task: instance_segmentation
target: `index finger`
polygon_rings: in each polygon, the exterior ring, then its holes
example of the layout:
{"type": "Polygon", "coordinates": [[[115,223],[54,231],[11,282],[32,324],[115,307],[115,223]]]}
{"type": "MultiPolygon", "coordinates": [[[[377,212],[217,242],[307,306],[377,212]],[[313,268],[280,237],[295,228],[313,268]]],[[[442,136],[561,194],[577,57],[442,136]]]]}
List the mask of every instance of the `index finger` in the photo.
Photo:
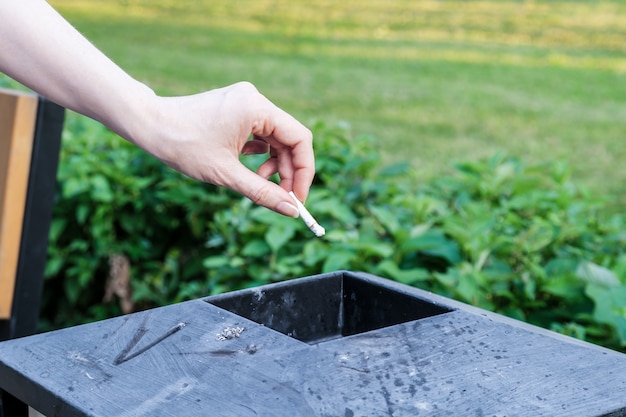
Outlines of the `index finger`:
{"type": "Polygon", "coordinates": [[[312,141],[307,142],[309,143],[300,142],[291,149],[291,153],[293,174],[293,181],[292,183],[293,191],[300,200],[304,202],[308,196],[309,190],[314,178],[315,172],[315,163],[312,145],[312,141]]]}
{"type": "Polygon", "coordinates": [[[264,124],[264,132],[252,132],[265,138],[279,153],[279,158],[289,158],[291,162],[282,166],[288,166],[289,172],[279,172],[285,179],[287,183],[291,180],[293,190],[287,190],[295,193],[301,201],[305,201],[315,174],[315,161],[312,143],[313,136],[311,131],[293,117],[279,108],[274,106],[275,110],[268,120],[269,124],[264,124]]]}

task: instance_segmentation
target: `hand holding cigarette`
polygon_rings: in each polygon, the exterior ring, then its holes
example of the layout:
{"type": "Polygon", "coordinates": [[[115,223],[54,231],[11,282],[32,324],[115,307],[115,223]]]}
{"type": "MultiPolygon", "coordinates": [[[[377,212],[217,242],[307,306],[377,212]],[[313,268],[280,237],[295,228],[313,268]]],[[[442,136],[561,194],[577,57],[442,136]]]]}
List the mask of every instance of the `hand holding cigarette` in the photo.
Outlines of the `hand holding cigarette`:
{"type": "Polygon", "coordinates": [[[89,42],[44,0],[23,0],[18,2],[0,1],[0,72],[8,75],[62,106],[98,120],[122,137],[139,146],[171,167],[194,179],[229,188],[249,198],[255,203],[287,216],[296,217],[300,214],[285,190],[292,190],[305,199],[315,174],[315,165],[311,131],[263,95],[251,83],[243,82],[193,95],[176,97],[160,97],[146,85],[133,78],[89,42]],[[255,172],[240,162],[240,154],[269,154],[255,172]],[[268,180],[275,172],[280,177],[280,184],[268,180]]]}
{"type": "Polygon", "coordinates": [[[316,221],[309,212],[299,200],[293,192],[288,192],[292,197],[296,203],[297,208],[300,216],[307,226],[317,237],[321,237],[325,235],[325,229],[320,225],[316,221]]]}

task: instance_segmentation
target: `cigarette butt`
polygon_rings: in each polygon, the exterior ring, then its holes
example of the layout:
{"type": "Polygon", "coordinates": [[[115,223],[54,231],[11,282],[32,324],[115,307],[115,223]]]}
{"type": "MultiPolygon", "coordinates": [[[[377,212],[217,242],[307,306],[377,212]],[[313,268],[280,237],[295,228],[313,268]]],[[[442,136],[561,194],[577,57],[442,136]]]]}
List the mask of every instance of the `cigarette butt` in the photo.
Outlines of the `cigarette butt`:
{"type": "Polygon", "coordinates": [[[309,212],[304,206],[298,199],[293,192],[288,192],[292,197],[296,203],[297,208],[300,216],[307,226],[317,237],[321,237],[325,235],[325,229],[320,225],[316,221],[309,212]]]}

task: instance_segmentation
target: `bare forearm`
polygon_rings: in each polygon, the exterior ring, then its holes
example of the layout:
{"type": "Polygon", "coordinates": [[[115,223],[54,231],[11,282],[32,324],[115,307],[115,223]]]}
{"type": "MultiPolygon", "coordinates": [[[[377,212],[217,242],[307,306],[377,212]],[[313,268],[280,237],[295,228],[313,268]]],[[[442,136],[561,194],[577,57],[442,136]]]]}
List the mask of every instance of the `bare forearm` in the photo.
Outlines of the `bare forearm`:
{"type": "Polygon", "coordinates": [[[18,1],[0,0],[0,70],[20,82],[63,106],[81,113],[100,121],[127,139],[133,140],[139,125],[134,122],[148,115],[140,109],[147,109],[154,96],[151,90],[128,75],[90,43],[43,0],[22,0],[18,1]]]}
{"type": "Polygon", "coordinates": [[[192,96],[164,98],[156,96],[150,89],[127,74],[91,44],[43,0],[0,0],[0,70],[59,104],[100,121],[123,137],[133,142],[174,168],[194,178],[234,189],[258,203],[285,215],[297,216],[298,212],[288,191],[294,191],[302,201],[306,198],[314,175],[314,160],[311,132],[291,116],[277,107],[248,83],[241,83],[192,96]],[[268,153],[269,157],[255,174],[242,165],[238,158],[240,153],[268,153]],[[277,171],[281,179],[280,186],[266,179],[277,171]]]}

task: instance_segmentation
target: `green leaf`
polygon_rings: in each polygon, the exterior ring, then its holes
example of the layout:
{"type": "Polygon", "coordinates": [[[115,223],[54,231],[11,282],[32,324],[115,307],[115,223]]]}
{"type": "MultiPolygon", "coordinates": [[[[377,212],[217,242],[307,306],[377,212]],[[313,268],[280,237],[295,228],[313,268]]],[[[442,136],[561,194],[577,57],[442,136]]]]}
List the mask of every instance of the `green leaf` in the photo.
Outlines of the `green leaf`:
{"type": "Polygon", "coordinates": [[[356,257],[356,253],[346,250],[338,250],[330,253],[326,259],[324,263],[322,268],[322,272],[331,272],[339,270],[350,269],[351,263],[356,257]]]}
{"type": "Polygon", "coordinates": [[[203,261],[203,266],[208,269],[214,269],[222,267],[228,265],[230,261],[230,257],[221,255],[219,256],[214,256],[207,258],[203,261]]]}
{"type": "Polygon", "coordinates": [[[412,285],[426,280],[430,278],[430,274],[426,269],[420,268],[416,268],[404,270],[400,269],[392,260],[385,260],[379,264],[378,264],[376,273],[378,274],[408,285],[412,285]]]}
{"type": "Polygon", "coordinates": [[[255,239],[245,244],[241,252],[243,256],[252,257],[262,257],[270,252],[270,248],[267,243],[263,240],[259,239],[255,239]]]}
{"type": "Polygon", "coordinates": [[[246,262],[242,257],[235,256],[230,258],[229,265],[231,267],[238,268],[243,266],[247,263],[246,262]]]}
{"type": "Polygon", "coordinates": [[[372,240],[361,239],[354,244],[354,247],[364,254],[369,255],[373,255],[385,258],[392,256],[396,250],[392,244],[384,242],[372,240]]]}
{"type": "Polygon", "coordinates": [[[606,287],[615,287],[620,285],[620,281],[616,275],[610,270],[592,262],[583,261],[579,265],[576,271],[576,276],[583,280],[585,282],[592,284],[600,285],[606,287]]]}
{"type": "Polygon", "coordinates": [[[328,198],[317,201],[308,208],[313,216],[317,218],[321,214],[327,214],[338,220],[341,223],[346,226],[354,226],[357,222],[357,218],[349,206],[337,198],[328,198]]]}
{"type": "Polygon", "coordinates": [[[55,257],[50,259],[46,262],[45,269],[45,274],[44,272],[45,277],[49,277],[57,275],[65,263],[63,257],[55,257]]]}
{"type": "Polygon", "coordinates": [[[370,210],[376,219],[378,219],[381,223],[390,233],[395,234],[400,227],[396,214],[390,210],[382,207],[370,206],[370,210]]]}
{"type": "Polygon", "coordinates": [[[459,245],[453,240],[449,239],[440,231],[431,229],[423,234],[412,238],[406,241],[400,248],[401,253],[403,254],[415,252],[419,252],[434,256],[443,258],[453,265],[458,263],[462,260],[459,245]]]}
{"type": "Polygon", "coordinates": [[[104,202],[111,202],[113,199],[113,193],[110,187],[108,180],[104,176],[100,175],[92,176],[90,183],[92,188],[91,193],[92,198],[97,201],[104,202]]]}
{"type": "Polygon", "coordinates": [[[589,283],[586,288],[586,294],[593,300],[595,305],[594,309],[593,316],[597,321],[611,325],[615,328],[622,344],[626,346],[626,286],[621,285],[609,287],[603,284],[589,283]]]}
{"type": "Polygon", "coordinates": [[[279,251],[295,234],[296,229],[295,223],[291,222],[289,223],[285,223],[272,225],[268,230],[265,235],[265,240],[273,252],[275,253],[279,251]]]}
{"type": "Polygon", "coordinates": [[[552,277],[543,285],[542,289],[548,293],[569,300],[573,300],[581,296],[584,288],[579,279],[572,275],[562,275],[560,276],[552,277]]]}
{"type": "Polygon", "coordinates": [[[554,231],[551,225],[547,222],[539,218],[535,218],[532,225],[518,237],[518,244],[522,246],[526,252],[530,253],[539,251],[550,244],[554,238],[554,231]]]}
{"type": "Polygon", "coordinates": [[[50,227],[49,236],[49,242],[56,242],[60,237],[62,233],[65,229],[67,225],[67,220],[62,218],[57,218],[52,220],[50,227]]]}
{"type": "Polygon", "coordinates": [[[88,182],[80,178],[74,178],[70,177],[63,182],[63,198],[71,198],[75,196],[88,190],[89,186],[88,182]]]}
{"type": "Polygon", "coordinates": [[[65,296],[71,305],[75,305],[77,301],[79,298],[81,292],[81,288],[72,281],[68,280],[66,280],[64,284],[65,296]]]}
{"type": "Polygon", "coordinates": [[[458,276],[458,284],[457,291],[465,301],[473,304],[478,306],[478,300],[480,297],[480,289],[476,280],[472,273],[465,272],[460,272],[458,276]]]}
{"type": "Polygon", "coordinates": [[[330,252],[329,246],[318,239],[311,239],[304,245],[303,254],[304,263],[308,266],[312,266],[317,264],[327,257],[330,252]]]}

